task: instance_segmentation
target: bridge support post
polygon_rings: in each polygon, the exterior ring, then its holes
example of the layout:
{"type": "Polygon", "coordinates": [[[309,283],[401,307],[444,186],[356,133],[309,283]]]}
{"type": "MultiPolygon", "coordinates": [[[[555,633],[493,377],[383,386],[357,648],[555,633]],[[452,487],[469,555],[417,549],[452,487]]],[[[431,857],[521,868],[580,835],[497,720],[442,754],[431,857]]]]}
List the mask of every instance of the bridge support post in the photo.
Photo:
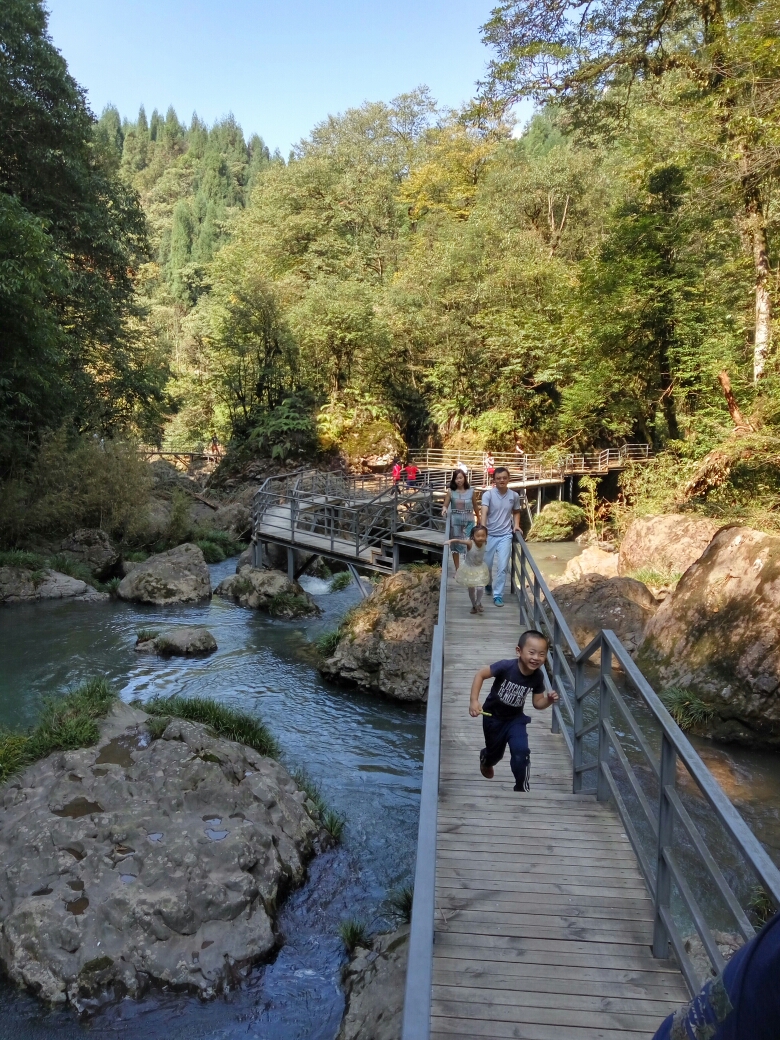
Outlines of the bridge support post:
{"type": "Polygon", "coordinates": [[[582,730],[584,725],[583,694],[585,687],[585,661],[577,659],[575,666],[575,683],[573,713],[573,793],[578,793],[582,790],[583,780],[582,764],[584,759],[582,730]]]}
{"type": "MultiPolygon", "coordinates": [[[[561,682],[561,670],[558,650],[560,642],[560,627],[557,617],[554,617],[553,628],[552,651],[552,688],[558,692],[561,682]]],[[[555,706],[553,706],[552,714],[551,729],[552,733],[560,733],[560,727],[559,716],[555,706]]]]}
{"type": "Polygon", "coordinates": [[[294,551],[292,547],[287,547],[287,564],[288,578],[291,583],[295,580],[294,555],[294,551]]]}
{"type": "Polygon", "coordinates": [[[541,483],[537,489],[537,517],[541,511],[542,507],[542,488],[541,483]]]}
{"type": "Polygon", "coordinates": [[[598,760],[596,793],[598,802],[608,801],[611,793],[608,781],[603,768],[607,763],[609,750],[609,738],[607,732],[606,725],[610,720],[611,694],[605,678],[611,675],[612,667],[612,650],[602,638],[601,647],[598,747],[598,760]]]}
{"type": "Polygon", "coordinates": [[[251,559],[253,568],[258,569],[261,567],[262,553],[262,544],[253,539],[252,544],[251,559]]]}
{"type": "Polygon", "coordinates": [[[663,733],[662,737],[660,765],[657,856],[655,895],[655,913],[653,943],[653,956],[662,960],[669,956],[670,937],[664,918],[670,911],[672,873],[666,859],[666,853],[673,845],[674,811],[667,793],[668,788],[674,788],[676,782],[677,752],[667,735],[663,733]]]}
{"type": "Polygon", "coordinates": [[[560,485],[559,483],[558,490],[558,499],[560,502],[563,498],[563,480],[560,485]]]}

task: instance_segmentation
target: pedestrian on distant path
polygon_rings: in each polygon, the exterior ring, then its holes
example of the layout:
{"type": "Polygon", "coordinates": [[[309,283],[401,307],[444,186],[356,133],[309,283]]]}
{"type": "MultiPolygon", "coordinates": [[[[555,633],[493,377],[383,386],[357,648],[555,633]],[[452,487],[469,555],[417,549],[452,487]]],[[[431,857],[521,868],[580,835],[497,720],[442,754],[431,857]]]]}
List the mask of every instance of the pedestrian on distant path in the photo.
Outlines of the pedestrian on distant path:
{"type": "Polygon", "coordinates": [[[419,478],[419,469],[413,461],[407,461],[404,468],[407,486],[417,486],[419,478]]]}
{"type": "MultiPolygon", "coordinates": [[[[473,500],[473,491],[470,487],[467,476],[462,470],[456,469],[453,473],[445,498],[442,510],[442,516],[446,516],[449,510],[451,518],[450,529],[453,560],[457,573],[460,563],[460,555],[465,555],[467,550],[465,543],[470,534],[476,520],[475,506],[473,500]]],[[[483,586],[487,583],[482,581],[483,586]]]]}
{"type": "Polygon", "coordinates": [[[483,483],[485,487],[491,486],[496,470],[494,457],[489,453],[485,453],[483,457],[483,483]]]}
{"type": "Polygon", "coordinates": [[[655,1034],[654,1040],[697,1040],[705,1037],[709,1040],[777,1040],[780,1033],[780,916],[777,912],[754,938],[735,953],[720,976],[707,981],[694,999],[667,1018],[655,1034]]]}
{"type": "MultiPolygon", "coordinates": [[[[484,587],[489,577],[489,572],[484,562],[485,546],[487,538],[487,530],[480,525],[474,527],[470,540],[466,539],[464,544],[466,549],[464,562],[456,572],[456,582],[460,585],[467,588],[472,605],[471,614],[483,614],[482,600],[484,592],[484,587]]],[[[447,544],[451,544],[456,540],[450,539],[447,544]]]]}
{"type": "Polygon", "coordinates": [[[399,484],[401,480],[402,474],[402,466],[400,460],[395,457],[394,462],[392,469],[392,479],[394,484],[399,484]]]}
{"type": "Polygon", "coordinates": [[[498,467],[495,471],[495,486],[483,493],[481,499],[480,523],[487,528],[488,534],[485,562],[492,575],[494,558],[496,562],[496,572],[491,583],[486,586],[486,592],[493,595],[494,604],[499,607],[503,607],[503,592],[512,549],[514,532],[520,530],[521,499],[517,492],[508,488],[509,472],[506,467],[498,467]]]}
{"type": "Polygon", "coordinates": [[[502,660],[482,668],[476,674],[471,686],[469,712],[472,717],[483,716],[483,731],[486,745],[480,752],[479,760],[480,772],[487,779],[494,778],[494,767],[503,757],[508,743],[510,751],[510,767],[515,779],[514,791],[529,792],[530,754],[526,727],[531,720],[523,711],[527,696],[531,692],[534,709],[541,710],[548,708],[559,699],[556,691],[545,692],[542,668],[547,656],[548,642],[543,633],[529,629],[520,636],[516,649],[516,659],[502,660]],[[493,677],[492,687],[482,709],[479,699],[483,681],[493,677]]]}

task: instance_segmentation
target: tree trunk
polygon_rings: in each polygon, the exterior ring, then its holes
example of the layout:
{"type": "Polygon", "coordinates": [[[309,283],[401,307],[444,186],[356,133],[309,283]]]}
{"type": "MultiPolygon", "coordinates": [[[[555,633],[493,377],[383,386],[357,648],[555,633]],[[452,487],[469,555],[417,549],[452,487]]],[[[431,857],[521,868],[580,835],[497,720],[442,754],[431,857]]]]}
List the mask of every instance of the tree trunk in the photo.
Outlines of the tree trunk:
{"type": "Polygon", "coordinates": [[[718,374],[718,379],[723,390],[731,417],[737,430],[752,431],[753,427],[743,416],[739,408],[733,393],[729,377],[726,370],[721,370],[718,374]]]}
{"type": "Polygon", "coordinates": [[[745,232],[750,243],[755,275],[755,310],[753,364],[753,380],[756,384],[763,376],[771,344],[772,330],[772,302],[769,288],[771,271],[766,230],[766,214],[759,181],[753,167],[749,150],[743,145],[741,151],[742,184],[745,208],[745,232]]]}

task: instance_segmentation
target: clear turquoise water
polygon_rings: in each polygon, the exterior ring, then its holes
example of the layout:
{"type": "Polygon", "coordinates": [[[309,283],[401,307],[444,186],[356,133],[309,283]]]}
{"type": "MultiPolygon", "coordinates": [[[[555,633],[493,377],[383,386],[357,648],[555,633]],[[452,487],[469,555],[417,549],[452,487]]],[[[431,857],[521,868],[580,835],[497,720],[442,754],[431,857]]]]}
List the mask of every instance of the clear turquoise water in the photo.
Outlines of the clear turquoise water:
{"type": "MultiPolygon", "coordinates": [[[[43,698],[94,675],[108,676],[126,700],[176,693],[209,695],[262,716],[280,742],[286,765],[305,768],[319,786],[327,802],[347,819],[342,845],[312,861],[308,883],[287,901],[278,921],[284,943],[273,964],[256,969],[241,989],[206,1005],[184,994],[156,993],[140,1002],[126,1000],[82,1024],[68,1011],[46,1011],[33,999],[0,982],[0,1040],[74,1040],[84,1038],[227,1040],[261,1037],[265,1040],[333,1040],[344,1009],[339,980],[344,953],[336,930],[341,919],[358,916],[376,931],[387,927],[387,892],[409,881],[413,870],[424,735],[424,711],[357,694],[323,682],[314,668],[311,641],[330,628],[360,596],[355,586],[340,593],[315,596],[325,614],[311,623],[274,621],[216,598],[205,606],[153,608],[115,602],[107,604],[42,604],[9,608],[0,611],[0,724],[25,726],[34,722],[43,698]],[[217,639],[219,650],[206,660],[156,659],[134,653],[135,629],[171,623],[207,625],[217,639]]],[[[213,585],[235,568],[235,560],[211,567],[213,585]]]]}

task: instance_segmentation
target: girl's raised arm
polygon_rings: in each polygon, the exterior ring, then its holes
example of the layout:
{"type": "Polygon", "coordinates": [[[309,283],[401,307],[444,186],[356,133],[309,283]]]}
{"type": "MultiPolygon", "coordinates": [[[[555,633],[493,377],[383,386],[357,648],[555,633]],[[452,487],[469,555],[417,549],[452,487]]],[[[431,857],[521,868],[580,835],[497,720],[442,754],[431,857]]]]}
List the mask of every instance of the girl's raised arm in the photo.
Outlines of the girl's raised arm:
{"type": "Polygon", "coordinates": [[[442,516],[445,516],[447,512],[451,499],[451,491],[449,488],[446,492],[444,501],[442,509],[442,516]]]}

